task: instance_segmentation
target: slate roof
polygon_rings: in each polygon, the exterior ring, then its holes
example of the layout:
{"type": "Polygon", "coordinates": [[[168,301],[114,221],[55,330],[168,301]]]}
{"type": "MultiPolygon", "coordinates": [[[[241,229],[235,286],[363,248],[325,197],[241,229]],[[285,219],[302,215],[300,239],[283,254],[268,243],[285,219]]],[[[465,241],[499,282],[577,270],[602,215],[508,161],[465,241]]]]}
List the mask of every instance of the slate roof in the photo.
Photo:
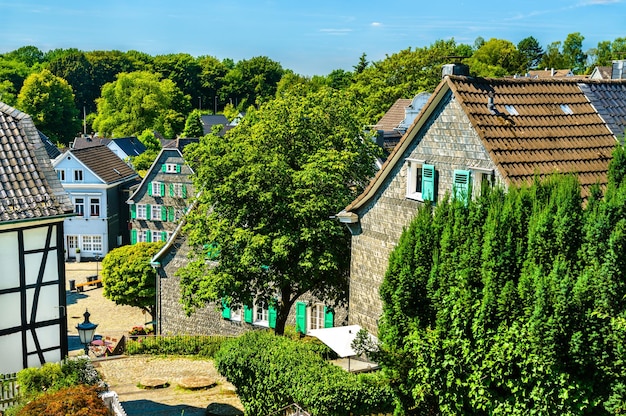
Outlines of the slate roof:
{"type": "Polygon", "coordinates": [[[223,127],[217,135],[222,136],[226,131],[230,130],[233,126],[229,125],[229,121],[224,115],[220,114],[215,115],[202,115],[201,120],[203,127],[203,131],[204,135],[211,133],[213,126],[218,125],[222,125],[223,127]]]}
{"type": "Polygon", "coordinates": [[[62,187],[52,166],[44,145],[32,121],[31,117],[5,104],[0,102],[0,223],[10,221],[35,220],[68,215],[72,215],[73,207],[66,192],[62,187]]]}
{"type": "MultiPolygon", "coordinates": [[[[536,174],[545,175],[555,172],[568,172],[577,173],[582,186],[582,196],[587,196],[591,185],[598,183],[606,186],[608,167],[617,140],[583,92],[575,79],[568,78],[552,79],[509,78],[491,79],[457,76],[447,76],[439,85],[414,122],[365,191],[343,211],[350,212],[359,208],[373,197],[397,163],[403,163],[403,153],[438,105],[450,91],[454,95],[499,171],[508,184],[529,183],[536,174]],[[487,106],[490,93],[493,95],[493,112],[487,106]]],[[[594,85],[587,80],[586,85],[594,85]]]]}
{"type": "Polygon", "coordinates": [[[106,146],[112,139],[108,138],[88,137],[80,136],[75,138],[72,148],[75,149],[80,149],[104,145],[106,146]]]}
{"type": "Polygon", "coordinates": [[[199,138],[177,138],[163,143],[162,146],[163,149],[177,149],[182,152],[184,148],[188,145],[192,143],[197,143],[199,142],[199,138]]]}
{"type": "Polygon", "coordinates": [[[70,153],[107,184],[112,184],[118,182],[124,182],[138,176],[136,172],[125,163],[112,151],[106,146],[101,145],[86,148],[69,150],[70,153]]]}
{"type": "Polygon", "coordinates": [[[145,145],[136,137],[131,136],[131,137],[118,138],[114,138],[113,142],[117,144],[127,155],[132,156],[136,156],[142,154],[146,149],[145,145]]]}
{"type": "Polygon", "coordinates": [[[405,108],[410,105],[411,105],[412,101],[411,99],[406,99],[400,98],[395,102],[383,116],[375,125],[374,127],[379,130],[390,131],[398,127],[399,124],[404,120],[405,116],[405,108]]]}
{"type": "Polygon", "coordinates": [[[579,85],[582,90],[616,137],[623,140],[624,133],[626,129],[626,84],[622,81],[617,80],[615,81],[606,81],[596,82],[588,81],[579,85]]]}
{"type": "Polygon", "coordinates": [[[45,134],[40,131],[38,131],[39,136],[43,144],[50,159],[54,159],[59,156],[61,152],[57,147],[45,134]]]}

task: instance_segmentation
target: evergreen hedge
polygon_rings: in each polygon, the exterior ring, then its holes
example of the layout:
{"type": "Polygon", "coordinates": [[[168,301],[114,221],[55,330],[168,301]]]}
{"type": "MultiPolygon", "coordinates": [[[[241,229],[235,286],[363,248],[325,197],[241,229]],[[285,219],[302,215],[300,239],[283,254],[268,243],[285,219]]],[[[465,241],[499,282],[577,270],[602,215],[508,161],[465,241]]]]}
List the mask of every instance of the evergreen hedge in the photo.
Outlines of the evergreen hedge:
{"type": "Polygon", "coordinates": [[[494,190],[473,201],[467,202],[446,198],[435,207],[422,206],[390,257],[388,270],[380,290],[384,310],[379,328],[382,345],[381,362],[392,382],[399,414],[486,415],[609,415],[626,413],[626,236],[625,151],[619,146],[613,160],[606,196],[596,187],[587,201],[583,201],[577,179],[572,176],[554,176],[520,189],[494,190]]]}
{"type": "Polygon", "coordinates": [[[387,381],[378,373],[357,375],[349,373],[327,361],[308,344],[276,335],[268,331],[252,331],[225,343],[214,358],[219,372],[237,387],[237,394],[244,406],[247,415],[265,415],[294,403],[298,404],[312,415],[368,415],[380,412],[387,412],[393,409],[392,394],[387,381]]]}

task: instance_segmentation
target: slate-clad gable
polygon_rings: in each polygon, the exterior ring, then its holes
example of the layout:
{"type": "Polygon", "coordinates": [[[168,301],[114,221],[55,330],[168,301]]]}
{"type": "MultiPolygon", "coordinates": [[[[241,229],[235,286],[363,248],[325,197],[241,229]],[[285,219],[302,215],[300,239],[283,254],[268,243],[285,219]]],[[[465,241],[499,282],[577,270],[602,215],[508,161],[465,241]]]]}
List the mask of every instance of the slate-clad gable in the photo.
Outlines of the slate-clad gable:
{"type": "Polygon", "coordinates": [[[623,136],[626,129],[626,83],[623,81],[605,81],[603,82],[586,82],[579,85],[581,89],[606,123],[614,135],[623,142],[623,136]]]}
{"type": "Polygon", "coordinates": [[[44,145],[41,140],[38,132],[29,116],[3,103],[0,103],[0,221],[12,221],[45,218],[69,214],[74,210],[67,195],[56,177],[44,145]]]}

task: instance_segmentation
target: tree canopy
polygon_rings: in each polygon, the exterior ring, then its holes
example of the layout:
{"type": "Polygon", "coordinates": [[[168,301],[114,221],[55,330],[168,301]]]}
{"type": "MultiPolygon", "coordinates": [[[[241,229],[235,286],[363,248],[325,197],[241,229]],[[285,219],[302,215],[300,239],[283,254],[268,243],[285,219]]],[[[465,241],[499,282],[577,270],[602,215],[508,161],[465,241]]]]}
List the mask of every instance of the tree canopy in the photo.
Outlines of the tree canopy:
{"type": "Polygon", "coordinates": [[[184,96],[171,79],[161,79],[157,74],[141,71],[137,72],[119,74],[116,81],[105,84],[102,90],[102,96],[97,101],[98,112],[93,124],[94,128],[104,136],[121,137],[125,136],[136,135],[147,129],[156,130],[162,132],[166,138],[172,138],[178,132],[182,131],[185,119],[184,115],[189,111],[189,96],[184,96]]]}
{"type": "Polygon", "coordinates": [[[72,89],[64,79],[57,77],[47,70],[37,73],[33,73],[26,79],[17,99],[17,108],[31,116],[37,128],[53,140],[61,143],[68,144],[80,130],[80,123],[77,117],[78,113],[74,105],[74,100],[72,89]]]}
{"type": "Polygon", "coordinates": [[[626,346],[626,328],[619,324],[626,315],[624,296],[626,292],[626,214],[625,149],[618,148],[611,166],[610,182],[604,199],[599,199],[599,188],[584,206],[577,180],[572,176],[556,176],[521,189],[495,190],[468,204],[448,198],[434,207],[422,206],[390,256],[389,267],[380,291],[383,302],[383,315],[379,328],[382,345],[381,363],[392,380],[401,413],[485,415],[599,415],[620,414],[626,411],[626,365],[623,359],[626,346]]]}
{"type": "Polygon", "coordinates": [[[253,301],[274,302],[277,310],[276,332],[282,335],[289,310],[298,297],[308,292],[331,304],[345,301],[349,266],[349,232],[332,217],[363,191],[374,171],[374,157],[378,151],[370,138],[362,138],[362,123],[355,117],[357,104],[348,94],[327,88],[312,92],[305,88],[292,88],[283,95],[262,105],[259,110],[251,109],[241,123],[222,138],[210,134],[201,139],[200,144],[186,147],[186,156],[195,172],[195,186],[203,191],[197,208],[189,213],[185,230],[191,246],[195,247],[195,261],[180,271],[183,300],[188,310],[222,298],[227,303],[252,306],[253,301]],[[220,252],[215,261],[207,262],[207,247],[217,247],[220,252]]]}
{"type": "Polygon", "coordinates": [[[104,289],[103,295],[117,304],[137,307],[150,314],[153,320],[155,319],[156,305],[156,273],[150,264],[151,259],[159,251],[163,244],[162,242],[150,243],[141,242],[133,245],[127,245],[113,249],[106,255],[102,262],[102,277],[104,289]]]}

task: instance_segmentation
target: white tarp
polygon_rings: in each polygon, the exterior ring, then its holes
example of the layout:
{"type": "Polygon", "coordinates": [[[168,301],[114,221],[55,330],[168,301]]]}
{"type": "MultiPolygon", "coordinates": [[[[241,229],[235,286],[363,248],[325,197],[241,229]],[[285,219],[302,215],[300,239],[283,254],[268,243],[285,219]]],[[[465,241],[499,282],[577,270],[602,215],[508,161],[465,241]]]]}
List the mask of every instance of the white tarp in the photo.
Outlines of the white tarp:
{"type": "MultiPolygon", "coordinates": [[[[308,335],[316,337],[326,345],[336,352],[338,356],[343,358],[357,355],[356,352],[352,349],[351,345],[357,334],[361,328],[359,325],[353,325],[347,326],[311,330],[308,335]]],[[[370,334],[368,334],[371,340],[376,343],[378,342],[377,338],[370,334]]]]}

